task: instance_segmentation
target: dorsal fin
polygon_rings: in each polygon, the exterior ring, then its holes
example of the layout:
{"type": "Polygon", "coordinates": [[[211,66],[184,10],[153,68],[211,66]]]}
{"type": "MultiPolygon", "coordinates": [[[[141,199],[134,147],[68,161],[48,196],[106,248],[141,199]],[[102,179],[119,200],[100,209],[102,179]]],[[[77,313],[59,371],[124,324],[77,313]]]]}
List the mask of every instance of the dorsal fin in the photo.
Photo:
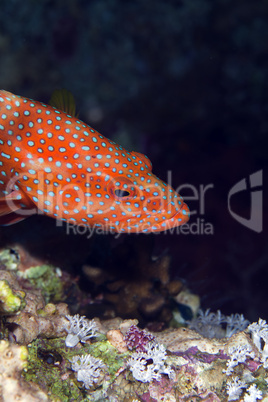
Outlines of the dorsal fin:
{"type": "Polygon", "coordinates": [[[131,154],[136,156],[144,162],[148,167],[151,172],[152,170],[152,164],[149,158],[145,155],[139,152],[133,151],[132,150],[131,154]]]}
{"type": "Polygon", "coordinates": [[[76,114],[76,107],[75,100],[73,94],[69,91],[65,89],[57,89],[53,91],[53,92],[50,99],[49,104],[54,107],[63,111],[72,116],[77,117],[76,114]]]}

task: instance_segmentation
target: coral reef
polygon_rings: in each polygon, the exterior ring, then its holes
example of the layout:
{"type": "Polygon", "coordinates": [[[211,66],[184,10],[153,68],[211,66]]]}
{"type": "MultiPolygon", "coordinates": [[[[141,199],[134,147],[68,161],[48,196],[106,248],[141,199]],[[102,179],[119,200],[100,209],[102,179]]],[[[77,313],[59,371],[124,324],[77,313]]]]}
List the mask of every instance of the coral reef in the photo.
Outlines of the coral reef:
{"type": "MultiPolygon", "coordinates": [[[[232,185],[243,177],[267,165],[266,149],[267,135],[267,71],[266,42],[262,40],[267,36],[267,2],[218,0],[213,3],[209,0],[147,1],[121,2],[117,0],[69,0],[67,8],[62,0],[38,2],[14,0],[2,2],[0,43],[1,55],[1,87],[46,102],[55,88],[68,88],[74,93],[82,119],[127,148],[146,153],[152,160],[156,172],[166,177],[167,169],[172,171],[172,182],[177,186],[187,182],[198,190],[200,183],[214,185],[198,217],[212,222],[216,229],[213,237],[191,235],[157,236],[158,247],[161,251],[168,247],[173,259],[173,269],[177,274],[186,266],[192,283],[196,282],[195,292],[206,297],[205,307],[224,308],[226,315],[238,310],[253,321],[267,313],[266,293],[267,271],[267,235],[263,232],[256,241],[255,235],[231,219],[226,207],[226,196],[232,185]]],[[[23,241],[25,233],[43,231],[44,221],[31,219],[30,223],[22,224],[21,229],[5,228],[4,238],[14,231],[17,240],[23,241]]],[[[248,216],[249,208],[246,196],[234,202],[239,216],[248,216]]],[[[192,208],[200,212],[198,201],[191,199],[192,208]]],[[[54,238],[53,248],[57,248],[59,240],[54,238]]],[[[183,195],[193,197],[186,188],[183,195]]],[[[191,223],[195,223],[193,214],[191,223]]]]}
{"type": "MultiPolygon", "coordinates": [[[[182,402],[190,400],[215,401],[257,401],[268,397],[268,369],[267,365],[268,325],[264,319],[251,324],[241,315],[226,316],[219,312],[201,311],[190,320],[185,320],[183,326],[156,331],[146,328],[141,330],[137,320],[114,318],[107,320],[96,318],[92,320],[78,314],[71,315],[66,303],[52,303],[53,295],[45,292],[33,279],[36,275],[24,273],[45,273],[44,264],[32,266],[33,261],[28,265],[19,267],[20,256],[5,250],[0,255],[1,268],[0,277],[7,290],[2,301],[2,337],[7,338],[0,342],[1,394],[2,400],[43,401],[100,401],[107,400],[112,402],[131,401],[151,402],[166,401],[182,402]]],[[[169,321],[178,325],[184,321],[180,315],[180,321],[169,321]]],[[[196,302],[193,302],[193,316],[196,312],[196,302]]],[[[68,282],[62,284],[62,294],[64,294],[64,287],[68,282]]],[[[174,308],[178,314],[177,304],[173,303],[174,308]]],[[[57,269],[51,266],[52,271],[57,269]]]]}
{"type": "MultiPolygon", "coordinates": [[[[46,340],[37,338],[31,345],[29,352],[30,357],[27,370],[24,375],[27,380],[38,382],[50,393],[60,395],[61,400],[66,401],[74,397],[81,401],[83,393],[87,389],[87,397],[93,401],[105,399],[113,401],[125,401],[135,399],[142,401],[160,401],[164,400],[185,401],[194,398],[206,401],[236,400],[243,394],[245,401],[252,394],[267,396],[267,374],[262,362],[262,355],[251,338],[249,330],[236,333],[229,338],[215,339],[206,338],[194,331],[184,328],[163,331],[151,335],[156,340],[148,342],[144,351],[138,351],[135,347],[127,348],[127,334],[132,325],[131,321],[119,321],[117,319],[100,325],[95,337],[84,343],[82,347],[78,344],[72,348],[66,348],[64,338],[46,340]],[[118,348],[105,338],[109,331],[115,331],[125,335],[125,348],[122,352],[122,343],[118,348]],[[72,386],[67,386],[71,380],[72,386]],[[78,374],[73,375],[72,371],[78,374]],[[227,369],[232,366],[232,370],[227,369]]],[[[137,326],[134,330],[142,332],[137,326]]]]}
{"type": "Polygon", "coordinates": [[[20,262],[16,255],[10,249],[3,251],[0,255],[0,261],[1,265],[0,274],[0,288],[1,312],[6,316],[6,325],[9,330],[9,336],[13,338],[17,343],[27,345],[38,336],[57,337],[66,334],[63,326],[67,324],[66,314],[68,314],[67,304],[59,303],[56,305],[52,303],[46,303],[46,298],[43,294],[48,295],[49,293],[42,291],[48,282],[44,281],[42,286],[37,282],[32,282],[33,277],[42,277],[41,273],[46,274],[46,270],[43,265],[31,267],[19,270],[20,262]],[[35,275],[28,275],[28,271],[38,273],[35,275]]]}

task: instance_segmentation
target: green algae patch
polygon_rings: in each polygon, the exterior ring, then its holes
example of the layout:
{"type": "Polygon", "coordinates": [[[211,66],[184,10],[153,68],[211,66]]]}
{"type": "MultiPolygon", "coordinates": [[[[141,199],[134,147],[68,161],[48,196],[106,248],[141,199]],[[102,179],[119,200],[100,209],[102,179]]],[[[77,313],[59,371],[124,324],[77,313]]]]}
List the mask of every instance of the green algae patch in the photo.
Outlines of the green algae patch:
{"type": "Polygon", "coordinates": [[[83,347],[73,348],[69,348],[65,346],[65,338],[58,338],[54,339],[35,339],[28,348],[28,362],[27,369],[22,373],[27,381],[37,383],[41,389],[52,395],[57,400],[65,402],[73,400],[75,401],[102,400],[103,397],[98,399],[95,392],[100,393],[100,395],[104,395],[106,391],[116,378],[116,374],[120,368],[124,367],[126,361],[130,353],[121,354],[106,340],[97,341],[91,344],[84,344],[83,347]],[[96,390],[89,391],[85,389],[82,382],[77,381],[76,374],[71,368],[71,361],[74,356],[90,354],[95,357],[101,359],[106,366],[106,375],[101,387],[96,390]]]}
{"type": "Polygon", "coordinates": [[[24,307],[25,305],[24,296],[25,298],[25,293],[21,291],[14,292],[10,286],[7,280],[0,280],[0,311],[3,313],[14,313],[18,311],[24,307]]]}
{"type": "Polygon", "coordinates": [[[19,262],[17,255],[10,249],[5,249],[0,252],[0,263],[1,263],[5,266],[7,270],[17,270],[18,266],[18,260],[19,262]]]}
{"type": "Polygon", "coordinates": [[[40,265],[42,266],[38,266],[32,267],[26,270],[25,273],[24,277],[28,279],[37,279],[41,277],[49,270],[50,266],[48,265],[40,265]]]}
{"type": "Polygon", "coordinates": [[[32,267],[23,272],[24,273],[19,272],[18,275],[24,277],[22,278],[28,279],[31,284],[36,288],[41,290],[47,304],[52,301],[57,302],[63,300],[63,284],[60,275],[60,270],[50,265],[41,265],[39,266],[32,267]]]}
{"type": "Polygon", "coordinates": [[[53,400],[59,400],[63,402],[74,401],[83,401],[85,396],[83,391],[80,390],[77,384],[74,373],[70,370],[71,366],[68,360],[68,352],[63,339],[49,340],[37,339],[28,346],[28,362],[27,369],[23,371],[23,375],[26,381],[37,383],[40,388],[54,397],[53,400]]]}
{"type": "Polygon", "coordinates": [[[87,353],[91,354],[95,357],[101,359],[106,365],[110,376],[112,381],[116,376],[117,371],[122,367],[123,367],[127,359],[130,355],[130,352],[123,353],[119,353],[115,347],[111,345],[110,341],[104,340],[106,341],[97,342],[87,346],[87,353]]]}
{"type": "Polygon", "coordinates": [[[28,356],[28,350],[26,346],[20,346],[20,357],[21,361],[23,361],[27,362],[28,356]]]}

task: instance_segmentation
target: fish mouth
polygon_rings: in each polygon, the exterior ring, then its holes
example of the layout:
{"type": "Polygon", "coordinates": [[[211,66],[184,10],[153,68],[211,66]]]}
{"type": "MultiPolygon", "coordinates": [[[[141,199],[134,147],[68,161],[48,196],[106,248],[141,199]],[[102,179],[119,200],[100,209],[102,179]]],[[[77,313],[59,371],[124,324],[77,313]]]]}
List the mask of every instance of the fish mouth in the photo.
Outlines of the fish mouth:
{"type": "Polygon", "coordinates": [[[178,219],[181,223],[182,224],[186,223],[189,220],[190,216],[190,211],[187,204],[183,202],[180,208],[169,220],[178,219]]]}
{"type": "MultiPolygon", "coordinates": [[[[115,231],[119,233],[142,233],[160,232],[167,231],[170,229],[180,226],[184,224],[189,220],[190,212],[188,206],[183,202],[181,202],[180,208],[176,211],[174,215],[160,222],[160,217],[158,222],[154,221],[149,225],[149,222],[141,224],[135,220],[132,224],[129,224],[129,226],[126,230],[124,227],[120,228],[118,227],[115,231]]],[[[163,214],[164,215],[163,211],[159,211],[159,215],[163,214]]],[[[145,219],[146,215],[141,218],[145,219]]]]}
{"type": "Polygon", "coordinates": [[[154,232],[167,231],[172,228],[180,226],[188,222],[190,216],[190,212],[188,206],[183,201],[181,205],[180,204],[180,209],[172,216],[168,219],[159,224],[153,223],[150,227],[146,227],[142,232],[154,232]]]}

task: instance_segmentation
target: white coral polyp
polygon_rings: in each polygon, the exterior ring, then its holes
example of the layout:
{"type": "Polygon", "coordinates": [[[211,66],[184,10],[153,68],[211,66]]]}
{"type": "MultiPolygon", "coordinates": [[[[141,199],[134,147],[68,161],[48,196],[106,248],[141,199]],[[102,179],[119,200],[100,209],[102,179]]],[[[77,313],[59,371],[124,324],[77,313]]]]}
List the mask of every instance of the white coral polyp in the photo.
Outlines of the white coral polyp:
{"type": "Polygon", "coordinates": [[[93,384],[98,382],[101,372],[101,370],[105,368],[105,364],[100,360],[89,354],[88,355],[74,356],[71,361],[72,363],[72,370],[77,371],[77,380],[84,383],[85,388],[89,389],[93,384]]]}
{"type": "Polygon", "coordinates": [[[236,376],[231,380],[227,382],[227,387],[228,401],[231,401],[238,400],[242,392],[243,388],[246,388],[246,384],[245,382],[241,380],[236,376]]]}
{"type": "Polygon", "coordinates": [[[260,352],[261,352],[261,339],[263,339],[265,343],[268,339],[268,325],[265,320],[263,320],[259,318],[258,324],[257,322],[255,322],[249,325],[247,329],[251,332],[252,336],[252,339],[254,343],[260,352]]]}
{"type": "Polygon", "coordinates": [[[258,349],[261,354],[261,361],[263,364],[264,368],[268,368],[268,325],[266,321],[261,319],[260,318],[258,322],[259,323],[255,322],[249,325],[247,329],[251,334],[253,342],[258,349]],[[264,346],[262,348],[262,344],[261,340],[262,341],[264,342],[264,346]]]}
{"type": "Polygon", "coordinates": [[[252,384],[247,390],[247,392],[244,397],[244,402],[255,402],[262,399],[262,393],[258,388],[257,390],[256,384],[252,384]]]}
{"type": "Polygon", "coordinates": [[[66,338],[65,343],[67,347],[72,347],[76,346],[79,342],[85,342],[92,337],[94,337],[96,332],[96,324],[94,320],[89,320],[84,317],[86,316],[80,316],[77,314],[73,316],[67,315],[66,317],[70,322],[69,326],[64,327],[68,333],[67,337],[66,338]]]}
{"type": "Polygon", "coordinates": [[[149,359],[148,356],[146,357],[133,356],[130,360],[129,362],[130,366],[130,369],[135,379],[142,382],[149,382],[153,380],[154,379],[158,381],[159,381],[161,377],[161,373],[159,371],[159,367],[152,363],[149,363],[149,359]]]}
{"type": "Polygon", "coordinates": [[[252,349],[250,345],[246,345],[241,344],[243,345],[233,346],[228,348],[228,353],[231,359],[227,361],[227,369],[222,371],[224,372],[228,375],[230,375],[233,371],[234,367],[241,363],[245,363],[248,358],[254,358],[255,354],[252,349]]]}
{"type": "Polygon", "coordinates": [[[244,318],[243,314],[233,314],[229,316],[223,315],[219,309],[216,313],[211,312],[208,308],[207,311],[199,310],[198,315],[190,321],[188,321],[189,328],[196,331],[205,337],[210,338],[217,338],[230,337],[237,332],[245,330],[249,323],[249,321],[244,318]],[[226,326],[226,329],[223,327],[226,326]]]}
{"type": "Polygon", "coordinates": [[[131,371],[135,379],[142,382],[150,382],[153,380],[159,381],[162,374],[167,374],[169,378],[173,379],[175,375],[174,371],[166,362],[167,354],[166,356],[166,351],[163,345],[153,343],[146,346],[145,352],[134,352],[128,362],[131,371]]]}

